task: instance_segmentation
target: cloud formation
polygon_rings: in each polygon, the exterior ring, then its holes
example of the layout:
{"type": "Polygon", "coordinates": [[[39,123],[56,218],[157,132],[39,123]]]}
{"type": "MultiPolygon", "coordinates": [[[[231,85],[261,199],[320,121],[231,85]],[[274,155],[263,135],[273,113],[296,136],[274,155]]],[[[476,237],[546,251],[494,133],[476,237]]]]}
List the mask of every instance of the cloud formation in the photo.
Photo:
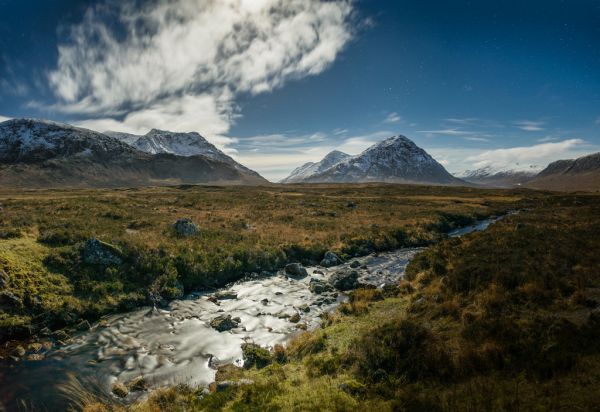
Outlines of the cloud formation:
{"type": "Polygon", "coordinates": [[[69,41],[58,46],[59,57],[56,69],[48,73],[49,82],[60,102],[51,108],[61,112],[89,118],[80,125],[102,130],[111,128],[140,134],[153,127],[179,131],[198,131],[208,136],[225,135],[238,114],[235,99],[240,93],[253,95],[274,90],[289,80],[319,74],[334,62],[340,52],[352,38],[351,22],[353,11],[352,1],[346,0],[323,1],[317,0],[155,0],[147,2],[108,0],[101,5],[90,8],[81,23],[71,28],[69,41]]]}
{"type": "Polygon", "coordinates": [[[401,121],[402,119],[402,117],[395,112],[393,112],[389,114],[384,121],[384,123],[396,123],[401,121]]]}
{"type": "Polygon", "coordinates": [[[545,130],[544,126],[545,124],[544,122],[536,121],[525,120],[521,121],[515,122],[518,128],[524,131],[532,132],[536,132],[545,130]]]}

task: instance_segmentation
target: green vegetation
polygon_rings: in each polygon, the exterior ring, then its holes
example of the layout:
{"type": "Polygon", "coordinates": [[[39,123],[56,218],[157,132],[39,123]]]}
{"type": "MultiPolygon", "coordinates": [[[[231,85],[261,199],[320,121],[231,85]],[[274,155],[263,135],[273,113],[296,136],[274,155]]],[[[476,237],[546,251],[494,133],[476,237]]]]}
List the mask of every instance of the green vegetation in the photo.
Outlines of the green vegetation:
{"type": "MultiPolygon", "coordinates": [[[[231,381],[240,383],[219,389],[218,382],[209,395],[202,396],[198,389],[179,387],[156,391],[144,402],[124,408],[131,411],[264,411],[344,411],[365,410],[388,411],[502,411],[599,410],[600,400],[600,196],[587,195],[541,197],[528,208],[497,223],[484,232],[471,234],[459,239],[446,239],[428,249],[410,263],[405,280],[395,287],[383,290],[363,289],[353,292],[351,301],[323,320],[322,329],[301,334],[284,349],[279,347],[258,368],[242,369],[228,365],[217,373],[217,382],[231,381]]],[[[87,411],[124,410],[118,406],[89,404],[87,411]]]]}
{"type": "Polygon", "coordinates": [[[390,185],[214,187],[190,186],[142,189],[4,192],[0,196],[0,274],[5,287],[0,298],[0,340],[17,339],[76,325],[81,319],[93,320],[112,312],[129,310],[140,305],[167,301],[195,288],[214,288],[235,280],[250,272],[275,271],[291,260],[306,263],[318,262],[328,249],[349,256],[413,245],[424,245],[439,240],[442,232],[484,216],[499,214],[524,205],[543,195],[525,191],[505,191],[390,185]],[[99,245],[116,258],[112,264],[89,264],[83,258],[86,240],[97,237],[99,245]],[[180,218],[189,218],[199,226],[199,233],[189,236],[179,236],[172,225],[180,218]]]}

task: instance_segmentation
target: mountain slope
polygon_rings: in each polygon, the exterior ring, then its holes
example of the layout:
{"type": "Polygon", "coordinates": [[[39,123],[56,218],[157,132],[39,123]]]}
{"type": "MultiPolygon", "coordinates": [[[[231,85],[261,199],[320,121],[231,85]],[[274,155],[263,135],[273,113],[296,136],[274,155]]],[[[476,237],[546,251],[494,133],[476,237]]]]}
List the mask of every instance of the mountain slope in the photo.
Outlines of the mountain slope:
{"type": "Polygon", "coordinates": [[[537,189],[567,191],[576,191],[580,190],[587,191],[600,191],[600,152],[572,160],[560,160],[552,163],[545,169],[527,183],[527,187],[537,189]]]}
{"type": "Polygon", "coordinates": [[[310,176],[302,181],[309,183],[321,183],[325,182],[340,183],[369,182],[423,183],[428,184],[452,184],[456,185],[465,184],[465,182],[453,176],[426,152],[409,139],[403,136],[392,137],[372,146],[357,156],[349,157],[321,172],[310,176]]]}
{"type": "Polygon", "coordinates": [[[516,186],[520,186],[524,184],[535,176],[538,171],[533,167],[529,170],[521,170],[505,169],[499,170],[488,166],[474,170],[468,170],[457,176],[468,182],[485,186],[501,188],[511,188],[516,186]]]}
{"type": "Polygon", "coordinates": [[[293,170],[289,176],[281,181],[281,183],[298,183],[310,177],[323,172],[334,166],[342,161],[351,157],[351,156],[340,151],[332,151],[324,157],[321,161],[316,163],[312,162],[307,163],[293,170]]]}
{"type": "Polygon", "coordinates": [[[170,132],[154,129],[145,135],[135,135],[117,132],[105,132],[106,135],[113,137],[122,141],[141,151],[151,154],[171,154],[188,157],[200,155],[229,164],[242,172],[259,176],[258,174],[235,161],[235,160],[221,151],[199,134],[195,132],[185,133],[170,132]]]}
{"type": "Polygon", "coordinates": [[[140,151],[114,138],[92,131],[54,122],[26,119],[15,119],[0,124],[0,185],[7,187],[104,187],[141,186],[165,184],[196,183],[260,184],[267,182],[259,176],[243,172],[228,164],[202,156],[184,157],[166,154],[152,155],[140,151]]]}

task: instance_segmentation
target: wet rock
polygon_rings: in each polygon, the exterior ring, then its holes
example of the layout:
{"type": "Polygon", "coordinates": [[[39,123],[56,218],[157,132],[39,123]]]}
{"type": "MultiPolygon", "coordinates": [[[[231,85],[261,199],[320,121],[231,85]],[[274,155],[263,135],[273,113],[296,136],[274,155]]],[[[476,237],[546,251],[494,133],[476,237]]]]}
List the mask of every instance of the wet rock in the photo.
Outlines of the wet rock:
{"type": "Polygon", "coordinates": [[[87,331],[91,329],[91,325],[90,324],[87,320],[82,320],[84,321],[79,322],[75,327],[76,330],[81,331],[87,331]]]}
{"type": "Polygon", "coordinates": [[[323,259],[320,263],[320,265],[326,267],[330,267],[338,265],[344,262],[334,253],[330,251],[327,252],[326,252],[323,259]]]}
{"type": "Polygon", "coordinates": [[[210,326],[216,330],[222,332],[230,330],[237,327],[239,323],[232,319],[231,315],[222,315],[215,318],[210,322],[210,326]]]}
{"type": "Polygon", "coordinates": [[[52,335],[54,338],[55,339],[59,341],[65,341],[69,339],[69,334],[64,330],[60,330],[53,332],[52,335]]]}
{"type": "Polygon", "coordinates": [[[240,317],[236,317],[231,319],[233,320],[233,321],[238,323],[238,324],[242,322],[240,321],[242,321],[240,317]]]}
{"type": "Polygon", "coordinates": [[[83,252],[83,259],[84,263],[94,265],[102,265],[106,266],[111,265],[121,265],[123,262],[123,253],[118,247],[99,240],[95,238],[91,238],[86,243],[83,252]]]}
{"type": "Polygon", "coordinates": [[[28,345],[28,350],[32,352],[36,353],[40,352],[43,348],[43,345],[40,343],[32,343],[28,345]]]}
{"type": "Polygon", "coordinates": [[[357,288],[359,284],[358,279],[358,272],[354,270],[350,271],[338,271],[331,277],[330,282],[335,288],[341,291],[346,291],[351,290],[357,288]]]}
{"type": "Polygon", "coordinates": [[[297,323],[299,322],[301,318],[300,314],[296,313],[290,317],[289,320],[292,323],[297,323]]]}
{"type": "Polygon", "coordinates": [[[302,278],[308,276],[308,272],[306,270],[301,264],[297,263],[291,263],[285,266],[285,273],[289,276],[298,278],[302,278]]]}
{"type": "Polygon", "coordinates": [[[268,305],[269,301],[267,298],[265,298],[261,300],[261,303],[264,305],[268,305]]]}
{"type": "Polygon", "coordinates": [[[310,311],[311,310],[309,305],[305,304],[301,306],[298,309],[305,313],[309,313],[310,311]]]}
{"type": "Polygon", "coordinates": [[[181,236],[187,237],[195,235],[199,232],[199,228],[191,219],[187,218],[181,218],[176,221],[173,225],[173,227],[177,234],[181,236]]]}
{"type": "Polygon", "coordinates": [[[358,260],[354,260],[350,265],[351,268],[355,269],[360,267],[361,265],[359,261],[358,260]]]}
{"type": "Polygon", "coordinates": [[[143,391],[147,390],[149,386],[144,377],[141,376],[134,379],[127,384],[128,389],[133,392],[138,391],[143,391]]]}
{"type": "Polygon", "coordinates": [[[207,300],[217,305],[221,305],[220,304],[218,300],[215,296],[211,296],[207,297],[207,300]]]}
{"type": "Polygon", "coordinates": [[[20,346],[16,346],[11,352],[11,356],[15,357],[16,358],[21,358],[26,355],[26,350],[22,347],[24,346],[18,345],[20,346]]]}
{"type": "Polygon", "coordinates": [[[279,296],[284,295],[282,294],[284,293],[279,291],[274,294],[277,296],[279,296]]]}
{"type": "Polygon", "coordinates": [[[309,289],[311,292],[316,294],[320,294],[331,291],[332,289],[331,285],[328,284],[323,281],[318,279],[312,278],[309,283],[309,289]]]}
{"type": "Polygon", "coordinates": [[[228,300],[237,299],[237,293],[232,291],[222,291],[214,294],[214,297],[219,300],[228,300]]]}
{"type": "Polygon", "coordinates": [[[313,270],[313,274],[324,275],[324,272],[320,270],[313,270]]]}
{"type": "Polygon", "coordinates": [[[20,298],[12,292],[8,291],[4,291],[0,292],[0,303],[3,304],[11,306],[21,306],[22,302],[20,298]]]}
{"type": "Polygon", "coordinates": [[[249,379],[241,379],[237,381],[223,381],[214,383],[214,392],[222,392],[228,390],[228,389],[243,386],[251,385],[255,382],[249,379]]]}
{"type": "Polygon", "coordinates": [[[123,383],[117,382],[112,385],[112,389],[111,390],[114,395],[120,398],[126,398],[129,393],[129,389],[123,383]]]}
{"type": "Polygon", "coordinates": [[[244,365],[244,369],[249,369],[255,366],[257,369],[261,369],[267,366],[272,363],[272,357],[270,351],[256,344],[252,343],[245,343],[241,345],[243,357],[244,365]]]}
{"type": "Polygon", "coordinates": [[[28,355],[26,359],[29,361],[40,361],[44,359],[46,357],[42,354],[41,354],[35,353],[37,354],[32,354],[28,355]]]}

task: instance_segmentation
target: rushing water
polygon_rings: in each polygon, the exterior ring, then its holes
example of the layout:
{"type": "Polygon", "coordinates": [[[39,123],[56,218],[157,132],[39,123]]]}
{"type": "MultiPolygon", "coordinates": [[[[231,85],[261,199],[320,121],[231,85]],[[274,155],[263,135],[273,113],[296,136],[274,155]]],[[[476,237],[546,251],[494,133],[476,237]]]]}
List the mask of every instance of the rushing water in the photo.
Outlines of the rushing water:
{"type": "MultiPolygon", "coordinates": [[[[221,299],[215,301],[214,294],[198,293],[173,302],[165,309],[143,308],[129,313],[112,316],[93,326],[91,330],[75,337],[69,345],[47,353],[43,361],[25,361],[0,365],[0,398],[7,411],[20,410],[23,403],[33,410],[65,411],[69,398],[62,394],[65,386],[74,379],[108,394],[114,382],[126,383],[142,375],[153,388],[182,382],[192,385],[207,385],[214,380],[217,365],[225,363],[242,364],[241,343],[252,342],[267,347],[286,342],[304,326],[309,329],[318,327],[321,313],[331,310],[347,297],[342,294],[316,295],[309,290],[310,277],[326,281],[335,271],[348,268],[349,263],[331,268],[307,268],[309,275],[302,279],[288,278],[282,273],[266,278],[244,280],[222,290],[221,299]],[[220,333],[209,325],[211,320],[224,313],[241,320],[237,328],[220,333]],[[298,323],[292,316],[301,315],[298,323]]],[[[360,282],[380,286],[398,281],[404,273],[407,263],[422,249],[411,248],[357,258],[361,265],[358,269],[360,282]]],[[[457,236],[486,229],[493,220],[486,220],[454,231],[449,236],[457,236]]],[[[132,392],[127,400],[134,400],[140,393],[132,392]]]]}

